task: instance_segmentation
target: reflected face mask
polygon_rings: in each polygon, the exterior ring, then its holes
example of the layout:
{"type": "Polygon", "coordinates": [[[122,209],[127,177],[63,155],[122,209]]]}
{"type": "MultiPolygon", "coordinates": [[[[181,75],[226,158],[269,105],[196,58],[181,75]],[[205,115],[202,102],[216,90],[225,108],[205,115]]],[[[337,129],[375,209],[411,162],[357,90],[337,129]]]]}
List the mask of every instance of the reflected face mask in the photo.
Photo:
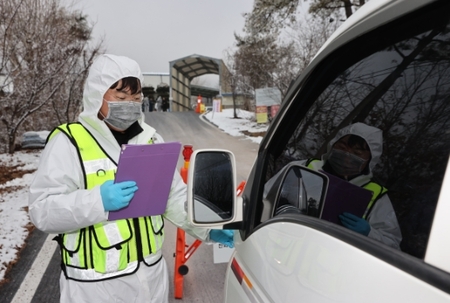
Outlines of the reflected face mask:
{"type": "Polygon", "coordinates": [[[141,102],[127,101],[106,101],[108,106],[108,113],[104,120],[108,124],[120,130],[125,130],[138,120],[141,116],[141,102]]]}
{"type": "Polygon", "coordinates": [[[341,176],[351,176],[359,174],[363,171],[364,165],[368,160],[363,159],[351,153],[347,152],[337,149],[333,148],[328,158],[328,162],[331,166],[335,172],[341,176]]]}

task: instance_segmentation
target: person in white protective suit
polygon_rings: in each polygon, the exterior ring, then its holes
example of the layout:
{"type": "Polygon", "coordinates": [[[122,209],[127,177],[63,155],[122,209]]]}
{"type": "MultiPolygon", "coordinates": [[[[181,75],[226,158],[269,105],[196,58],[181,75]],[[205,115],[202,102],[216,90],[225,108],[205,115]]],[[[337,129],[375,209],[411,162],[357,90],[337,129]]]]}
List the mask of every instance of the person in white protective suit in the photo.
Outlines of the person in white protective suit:
{"type": "Polygon", "coordinates": [[[56,239],[60,247],[62,272],[60,278],[61,302],[168,302],[168,272],[161,250],[164,237],[164,217],[196,238],[209,242],[219,242],[233,247],[233,231],[210,230],[194,228],[189,224],[185,210],[186,186],[179,175],[175,172],[165,213],[161,216],[155,216],[113,221],[107,221],[109,211],[116,211],[127,206],[138,188],[133,180],[117,183],[113,182],[119,156],[121,144],[150,144],[164,142],[151,126],[145,123],[141,109],[142,95],[141,90],[142,76],[138,64],[129,58],[111,55],[100,55],[91,66],[85,85],[83,95],[83,109],[78,122],[61,125],[50,134],[37,171],[29,191],[29,212],[32,223],[43,232],[59,234],[56,239]]]}
{"type": "MultiPolygon", "coordinates": [[[[351,183],[362,187],[373,192],[372,198],[362,218],[349,213],[344,213],[338,216],[343,226],[361,234],[382,242],[394,248],[399,249],[402,238],[401,232],[392,204],[388,196],[386,188],[373,181],[373,169],[381,159],[383,141],[382,132],[380,129],[361,123],[355,123],[339,130],[336,135],[327,145],[327,153],[322,155],[321,159],[310,159],[291,162],[299,165],[303,165],[317,171],[322,170],[346,180],[351,183]]],[[[277,176],[284,172],[287,167],[284,168],[268,181],[265,187],[266,195],[277,176]]]]}

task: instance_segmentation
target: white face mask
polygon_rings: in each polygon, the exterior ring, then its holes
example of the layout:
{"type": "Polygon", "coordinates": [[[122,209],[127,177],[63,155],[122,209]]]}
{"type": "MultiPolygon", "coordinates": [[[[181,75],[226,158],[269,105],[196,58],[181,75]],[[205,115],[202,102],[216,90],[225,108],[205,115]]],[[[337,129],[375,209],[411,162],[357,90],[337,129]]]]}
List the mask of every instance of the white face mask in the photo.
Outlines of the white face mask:
{"type": "Polygon", "coordinates": [[[351,176],[359,174],[364,170],[364,164],[368,161],[361,158],[351,153],[347,152],[337,149],[333,148],[328,158],[328,162],[335,172],[341,176],[351,176]]]}
{"type": "Polygon", "coordinates": [[[104,122],[105,122],[119,130],[126,130],[141,117],[141,103],[132,101],[106,101],[108,106],[108,115],[104,118],[104,122]]]}

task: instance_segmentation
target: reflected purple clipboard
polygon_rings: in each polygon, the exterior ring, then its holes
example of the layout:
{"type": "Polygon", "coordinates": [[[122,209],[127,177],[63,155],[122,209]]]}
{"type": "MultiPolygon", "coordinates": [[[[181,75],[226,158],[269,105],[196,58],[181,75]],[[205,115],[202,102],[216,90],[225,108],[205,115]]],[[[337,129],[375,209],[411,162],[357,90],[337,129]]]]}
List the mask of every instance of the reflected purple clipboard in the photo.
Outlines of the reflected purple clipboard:
{"type": "Polygon", "coordinates": [[[169,195],[181,148],[181,142],[169,142],[165,143],[138,145],[123,145],[119,159],[118,166],[115,178],[115,183],[125,181],[136,181],[138,189],[127,207],[117,211],[113,211],[109,212],[108,220],[114,220],[147,216],[160,215],[164,213],[166,208],[169,195]]]}
{"type": "Polygon", "coordinates": [[[320,218],[341,225],[340,221],[338,216],[344,212],[348,212],[360,217],[362,217],[372,197],[372,192],[328,173],[323,171],[319,171],[325,174],[329,179],[329,185],[324,203],[322,209],[320,218]]]}

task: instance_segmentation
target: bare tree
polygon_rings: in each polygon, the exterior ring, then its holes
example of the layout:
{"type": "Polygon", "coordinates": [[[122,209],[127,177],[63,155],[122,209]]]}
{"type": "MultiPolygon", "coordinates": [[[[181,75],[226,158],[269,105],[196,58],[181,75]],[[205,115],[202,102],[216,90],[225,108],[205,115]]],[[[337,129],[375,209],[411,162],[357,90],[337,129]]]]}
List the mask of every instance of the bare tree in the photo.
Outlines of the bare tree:
{"type": "Polygon", "coordinates": [[[251,13],[244,14],[246,22],[245,27],[248,34],[256,32],[263,34],[270,34],[277,33],[281,30],[298,22],[298,8],[303,2],[309,5],[309,13],[316,15],[329,20],[337,20],[331,17],[327,18],[325,16],[332,16],[336,14],[344,14],[346,18],[350,17],[354,11],[365,4],[368,0],[286,0],[280,0],[276,1],[270,0],[255,0],[251,13]]]}
{"type": "Polygon", "coordinates": [[[225,60],[224,65],[225,65],[222,69],[222,76],[221,74],[222,81],[222,90],[227,92],[231,92],[232,96],[233,106],[233,118],[238,118],[236,109],[237,107],[237,98],[239,93],[240,79],[235,62],[235,58],[233,52],[229,48],[224,54],[224,58],[225,60]]]}
{"type": "MultiPolygon", "coordinates": [[[[322,46],[337,28],[339,23],[335,22],[329,22],[329,16],[324,17],[317,15],[305,15],[301,18],[297,18],[297,21],[288,32],[288,36],[293,40],[297,55],[296,59],[298,66],[300,72],[304,70],[314,57],[322,46]]],[[[332,17],[338,18],[338,14],[336,14],[332,17]]]]}
{"type": "MultiPolygon", "coordinates": [[[[70,120],[69,108],[73,108],[73,102],[76,89],[82,89],[79,84],[83,81],[86,74],[85,70],[101,47],[98,46],[91,50],[88,45],[92,28],[88,25],[84,16],[79,12],[70,12],[60,5],[59,0],[11,0],[0,2],[0,56],[0,73],[3,77],[3,86],[14,87],[10,92],[0,94],[0,120],[6,129],[0,136],[7,134],[3,138],[7,151],[13,154],[15,147],[15,141],[18,130],[25,121],[29,124],[44,124],[46,130],[55,125],[49,125],[49,117],[54,117],[55,108],[59,122],[70,120]],[[70,89],[71,80],[77,82],[77,88],[70,89]],[[53,106],[46,106],[54,100],[53,106]],[[39,111],[40,117],[35,116],[39,111]],[[73,76],[80,73],[80,77],[73,76]],[[65,115],[60,114],[65,111],[65,115]]],[[[76,98],[80,99],[78,94],[76,98]]]]}
{"type": "Polygon", "coordinates": [[[54,113],[59,124],[75,121],[78,115],[81,110],[82,104],[83,85],[87,76],[89,68],[91,65],[95,57],[100,51],[99,47],[96,47],[89,51],[85,50],[73,58],[73,64],[69,67],[69,71],[66,80],[61,85],[59,90],[55,96],[51,101],[51,105],[54,113]]]}
{"type": "Polygon", "coordinates": [[[345,15],[348,19],[354,12],[354,11],[363,5],[369,0],[362,0],[312,0],[309,10],[310,13],[315,14],[325,13],[326,14],[331,14],[334,12],[344,10],[345,15]]]}
{"type": "Polygon", "coordinates": [[[256,88],[269,87],[277,87],[284,96],[291,83],[309,63],[323,44],[331,35],[338,26],[338,22],[330,22],[330,20],[340,20],[340,13],[336,11],[326,14],[321,12],[311,15],[297,12],[297,6],[302,2],[289,0],[274,1],[256,0],[252,12],[246,15],[246,22],[243,36],[235,35],[238,49],[234,54],[235,75],[239,74],[244,85],[240,89],[244,92],[253,93],[256,88]],[[270,29],[264,26],[269,25],[270,29]]]}
{"type": "Polygon", "coordinates": [[[234,63],[236,68],[236,72],[240,75],[242,84],[240,88],[243,93],[253,94],[256,88],[271,87],[277,87],[284,95],[291,81],[300,72],[297,59],[298,55],[293,42],[284,42],[275,35],[270,34],[265,36],[248,36],[242,37],[236,36],[238,48],[234,54],[234,63]]]}
{"type": "Polygon", "coordinates": [[[295,22],[297,8],[300,2],[299,0],[280,0],[276,1],[270,0],[255,0],[252,11],[251,13],[244,14],[245,20],[245,33],[254,35],[254,33],[271,34],[275,34],[279,32],[279,30],[295,22]]]}

